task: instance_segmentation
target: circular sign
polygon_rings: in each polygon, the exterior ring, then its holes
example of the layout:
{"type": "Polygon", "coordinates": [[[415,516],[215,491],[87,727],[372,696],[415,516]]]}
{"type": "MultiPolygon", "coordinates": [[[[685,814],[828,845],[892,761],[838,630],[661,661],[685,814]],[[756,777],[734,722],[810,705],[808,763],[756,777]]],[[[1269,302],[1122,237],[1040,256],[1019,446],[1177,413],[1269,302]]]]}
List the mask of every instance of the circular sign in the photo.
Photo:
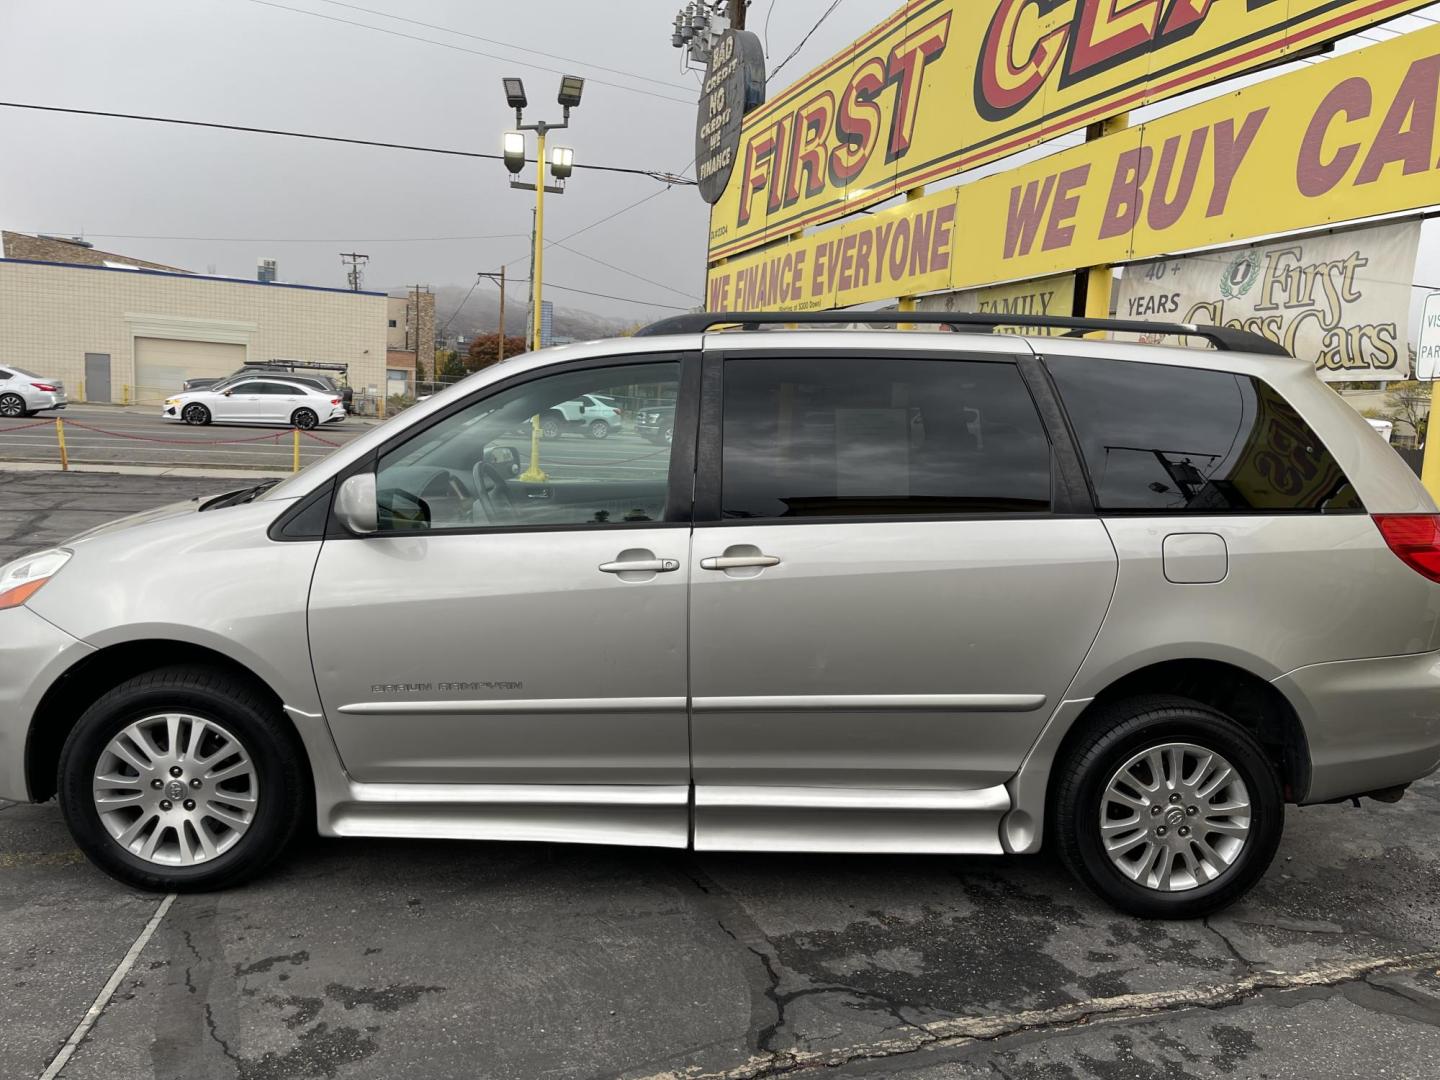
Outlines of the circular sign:
{"type": "Polygon", "coordinates": [[[717,202],[726,188],[738,154],[741,125],[744,115],[765,101],[766,83],[763,46],[758,35],[747,31],[728,30],[717,39],[704,80],[696,128],[696,174],[701,195],[709,205],[717,202]]]}

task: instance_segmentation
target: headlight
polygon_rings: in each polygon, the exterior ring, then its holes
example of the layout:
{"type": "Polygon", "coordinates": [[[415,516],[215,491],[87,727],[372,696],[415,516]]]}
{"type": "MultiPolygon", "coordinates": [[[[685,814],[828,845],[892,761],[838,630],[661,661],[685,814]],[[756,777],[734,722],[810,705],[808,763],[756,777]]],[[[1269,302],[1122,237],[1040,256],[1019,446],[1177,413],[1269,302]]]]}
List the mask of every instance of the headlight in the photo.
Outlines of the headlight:
{"type": "Polygon", "coordinates": [[[23,604],[68,562],[73,553],[63,549],[51,549],[14,561],[0,568],[0,609],[12,608],[23,604]]]}
{"type": "Polygon", "coordinates": [[[169,398],[164,401],[164,405],[169,406],[179,404],[179,398],[169,398]]]}

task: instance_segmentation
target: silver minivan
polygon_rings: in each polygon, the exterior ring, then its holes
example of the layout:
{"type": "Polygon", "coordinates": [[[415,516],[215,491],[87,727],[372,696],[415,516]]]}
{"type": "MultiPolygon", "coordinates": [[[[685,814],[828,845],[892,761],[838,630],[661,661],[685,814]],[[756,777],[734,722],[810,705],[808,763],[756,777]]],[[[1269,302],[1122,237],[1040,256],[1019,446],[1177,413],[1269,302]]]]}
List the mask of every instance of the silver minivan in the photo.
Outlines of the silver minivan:
{"type": "MultiPolygon", "coordinates": [[[[303,821],[327,836],[544,840],[738,851],[1028,854],[1050,842],[1081,880],[1123,911],[1188,918],[1234,902],[1262,876],[1280,841],[1285,807],[1369,795],[1389,802],[1440,764],[1440,515],[1411,470],[1311,369],[1262,338],[1226,329],[1148,324],[1142,329],[1208,340],[1209,349],[983,333],[995,320],[976,315],[914,315],[955,331],[778,329],[734,334],[714,325],[816,322],[821,316],[680,315],[633,338],[544,350],[482,371],[372,431],[291,479],[119,520],[0,570],[0,798],[58,801],[78,844],[103,871],[142,889],[209,889],[237,883],[271,862],[303,821]],[[656,445],[627,425],[604,440],[543,440],[520,433],[552,407],[588,394],[673,408],[673,439],[656,445]]],[[[1120,324],[1005,318],[1075,334],[1120,324]]]]}

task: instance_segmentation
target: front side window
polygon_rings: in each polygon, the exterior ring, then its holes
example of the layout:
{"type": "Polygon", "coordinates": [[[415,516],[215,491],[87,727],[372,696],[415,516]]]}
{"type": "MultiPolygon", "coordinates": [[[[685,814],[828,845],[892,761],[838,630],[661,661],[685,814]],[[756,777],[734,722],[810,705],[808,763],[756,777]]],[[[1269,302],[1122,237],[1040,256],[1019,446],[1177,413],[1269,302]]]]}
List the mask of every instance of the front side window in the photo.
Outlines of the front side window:
{"type": "Polygon", "coordinates": [[[818,358],[734,359],[725,363],[721,498],[725,519],[814,518],[1046,512],[1050,509],[1051,451],[1043,426],[1018,370],[1012,363],[940,359],[818,358]]]}
{"type": "Polygon", "coordinates": [[[381,530],[425,530],[581,526],[606,527],[666,520],[670,445],[653,443],[636,433],[634,416],[659,405],[674,406],[679,384],[679,362],[664,361],[575,370],[544,376],[483,398],[420,432],[380,458],[377,470],[378,511],[381,530]],[[591,395],[604,395],[597,407],[591,395]]]}
{"type": "Polygon", "coordinates": [[[1320,438],[1280,394],[1260,379],[1227,372],[1087,357],[1055,357],[1048,364],[1076,433],[1101,511],[1137,513],[1308,513],[1364,510],[1353,487],[1320,438]]]}

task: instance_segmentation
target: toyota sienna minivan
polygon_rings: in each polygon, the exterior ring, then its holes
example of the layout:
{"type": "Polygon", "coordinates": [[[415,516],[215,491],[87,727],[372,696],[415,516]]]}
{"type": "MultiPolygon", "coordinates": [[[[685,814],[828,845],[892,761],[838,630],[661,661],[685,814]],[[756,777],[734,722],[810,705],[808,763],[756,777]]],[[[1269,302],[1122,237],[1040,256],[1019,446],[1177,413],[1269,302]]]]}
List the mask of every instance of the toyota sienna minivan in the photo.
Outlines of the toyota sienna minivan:
{"type": "MultiPolygon", "coordinates": [[[[104,872],[146,890],[218,889],[260,872],[304,822],[327,836],[543,840],[739,851],[1024,855],[1051,843],[1082,882],[1127,913],[1195,917],[1236,900],[1263,875],[1280,841],[1285,807],[1370,795],[1388,802],[1440,765],[1440,516],[1402,459],[1304,363],[1262,338],[1223,328],[1144,324],[1146,333],[1186,335],[1203,350],[1082,338],[993,335],[987,316],[914,315],[957,332],[808,327],[819,315],[681,315],[628,339],[547,349],[480,371],[287,480],[124,518],[0,570],[0,798],[58,801],[78,845],[104,872]],[[673,439],[540,440],[517,434],[552,407],[591,394],[672,404],[673,439]]],[[[1137,325],[1008,318],[1005,322],[1078,333],[1137,325]]]]}

